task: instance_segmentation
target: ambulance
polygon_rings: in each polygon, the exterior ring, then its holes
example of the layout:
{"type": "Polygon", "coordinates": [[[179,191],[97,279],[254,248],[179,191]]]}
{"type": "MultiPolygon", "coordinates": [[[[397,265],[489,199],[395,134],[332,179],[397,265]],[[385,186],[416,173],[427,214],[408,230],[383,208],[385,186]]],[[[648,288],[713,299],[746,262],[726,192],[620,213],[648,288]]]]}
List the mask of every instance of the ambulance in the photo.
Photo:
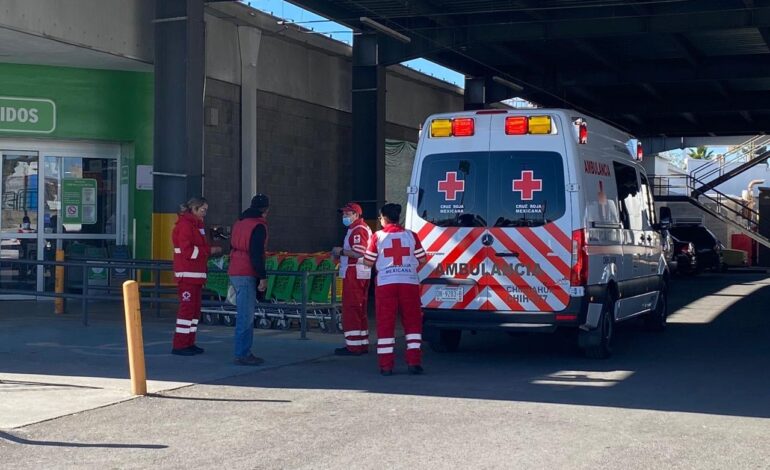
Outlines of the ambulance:
{"type": "Polygon", "coordinates": [[[463,330],[497,329],[509,331],[548,332],[570,328],[576,335],[577,343],[588,358],[605,358],[610,355],[616,323],[639,317],[653,330],[662,331],[666,326],[669,274],[661,243],[660,230],[670,223],[670,212],[664,207],[659,217],[655,214],[650,182],[640,162],[642,155],[641,144],[630,135],[599,120],[567,109],[531,109],[523,110],[485,110],[431,115],[423,125],[409,187],[405,225],[418,234],[430,260],[420,271],[425,338],[438,351],[457,350],[463,330]]]}

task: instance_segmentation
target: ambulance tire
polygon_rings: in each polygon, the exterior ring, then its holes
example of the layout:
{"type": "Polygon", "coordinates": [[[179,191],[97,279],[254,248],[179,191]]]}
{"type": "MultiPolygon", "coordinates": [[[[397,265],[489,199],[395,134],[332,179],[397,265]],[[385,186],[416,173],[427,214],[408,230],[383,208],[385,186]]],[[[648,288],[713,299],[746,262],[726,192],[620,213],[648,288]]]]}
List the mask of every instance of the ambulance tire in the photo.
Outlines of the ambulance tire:
{"type": "Polygon", "coordinates": [[[609,294],[606,298],[596,330],[586,331],[580,330],[578,339],[579,345],[586,357],[593,359],[605,359],[610,357],[612,352],[612,341],[614,337],[614,331],[615,327],[612,312],[614,311],[615,301],[613,294],[609,294]]]}
{"type": "Polygon", "coordinates": [[[456,352],[459,348],[462,332],[461,330],[453,329],[439,329],[437,340],[430,341],[430,348],[436,352],[443,353],[449,353],[456,352]]]}
{"type": "Polygon", "coordinates": [[[668,296],[667,292],[668,290],[667,283],[664,283],[657,301],[655,308],[650,312],[644,316],[644,323],[647,330],[654,332],[663,332],[666,328],[668,312],[668,296]]]}

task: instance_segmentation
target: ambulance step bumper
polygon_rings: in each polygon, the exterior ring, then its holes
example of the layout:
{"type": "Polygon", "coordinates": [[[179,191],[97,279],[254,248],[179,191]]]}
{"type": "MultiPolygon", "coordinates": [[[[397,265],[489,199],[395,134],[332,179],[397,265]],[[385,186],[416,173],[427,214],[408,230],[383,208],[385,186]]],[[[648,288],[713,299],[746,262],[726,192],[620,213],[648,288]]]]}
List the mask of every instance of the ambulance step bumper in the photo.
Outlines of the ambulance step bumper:
{"type": "MultiPolygon", "coordinates": [[[[456,312],[444,310],[438,310],[424,309],[424,328],[471,330],[492,330],[523,331],[549,333],[554,331],[560,326],[575,327],[579,326],[577,316],[571,321],[557,321],[556,317],[557,313],[549,312],[524,312],[520,313],[485,311],[468,311],[456,312]]],[[[570,315],[563,311],[557,315],[570,315]]]]}

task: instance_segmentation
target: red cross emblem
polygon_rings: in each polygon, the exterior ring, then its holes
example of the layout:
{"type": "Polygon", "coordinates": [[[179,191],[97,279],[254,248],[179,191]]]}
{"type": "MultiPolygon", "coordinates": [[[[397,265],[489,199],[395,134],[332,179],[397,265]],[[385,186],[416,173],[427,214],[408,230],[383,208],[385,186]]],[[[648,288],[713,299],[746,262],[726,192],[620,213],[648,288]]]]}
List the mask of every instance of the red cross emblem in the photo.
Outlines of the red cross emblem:
{"type": "Polygon", "coordinates": [[[438,181],[438,191],[443,192],[447,201],[453,201],[457,199],[457,193],[464,192],[465,184],[464,180],[457,180],[457,172],[453,171],[446,173],[446,179],[438,181]]]}
{"type": "Polygon", "coordinates": [[[534,179],[534,174],[532,170],[524,170],[521,174],[521,179],[514,179],[512,189],[515,192],[520,192],[520,196],[521,200],[533,200],[535,191],[536,192],[542,191],[543,185],[543,179],[534,179]]]}
{"type": "Polygon", "coordinates": [[[409,247],[405,247],[401,245],[401,239],[394,239],[392,242],[391,247],[383,250],[384,256],[387,257],[392,258],[394,266],[403,266],[403,258],[410,255],[411,252],[409,247]]]}

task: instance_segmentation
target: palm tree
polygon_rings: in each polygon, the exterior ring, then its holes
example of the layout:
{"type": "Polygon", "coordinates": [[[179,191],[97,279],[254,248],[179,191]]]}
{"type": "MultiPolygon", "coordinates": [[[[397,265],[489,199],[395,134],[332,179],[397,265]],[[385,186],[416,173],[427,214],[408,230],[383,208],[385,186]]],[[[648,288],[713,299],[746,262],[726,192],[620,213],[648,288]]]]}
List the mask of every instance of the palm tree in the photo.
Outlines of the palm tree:
{"type": "Polygon", "coordinates": [[[709,150],[706,146],[700,146],[694,149],[689,149],[687,152],[688,156],[693,159],[700,159],[707,160],[712,158],[713,154],[713,150],[709,150]]]}

